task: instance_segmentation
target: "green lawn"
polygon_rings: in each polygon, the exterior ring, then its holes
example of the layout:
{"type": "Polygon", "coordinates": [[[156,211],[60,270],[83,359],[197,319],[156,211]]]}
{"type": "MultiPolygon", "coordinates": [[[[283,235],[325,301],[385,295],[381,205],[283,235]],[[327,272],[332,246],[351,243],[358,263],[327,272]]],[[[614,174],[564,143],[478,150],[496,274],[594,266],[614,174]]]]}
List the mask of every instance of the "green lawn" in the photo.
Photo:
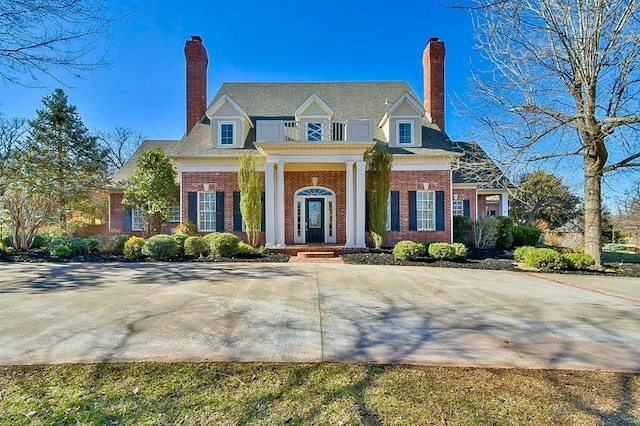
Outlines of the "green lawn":
{"type": "Polygon", "coordinates": [[[618,262],[631,263],[640,263],[640,254],[634,254],[630,252],[613,252],[603,251],[603,262],[608,263],[618,262]]]}
{"type": "Polygon", "coordinates": [[[116,364],[0,367],[0,425],[61,424],[92,424],[99,425],[132,424],[237,425],[331,424],[366,425],[387,424],[410,425],[427,424],[450,425],[515,424],[640,425],[640,375],[602,372],[434,368],[361,364],[329,364],[147,363],[116,364]]]}

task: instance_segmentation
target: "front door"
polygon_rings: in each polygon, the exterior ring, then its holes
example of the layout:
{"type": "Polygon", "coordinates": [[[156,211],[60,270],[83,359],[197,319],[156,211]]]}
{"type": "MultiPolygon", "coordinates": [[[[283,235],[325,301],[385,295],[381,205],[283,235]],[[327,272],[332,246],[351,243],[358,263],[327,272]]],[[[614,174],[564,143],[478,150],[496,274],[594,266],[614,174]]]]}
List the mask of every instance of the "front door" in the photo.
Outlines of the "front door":
{"type": "Polygon", "coordinates": [[[306,230],[306,243],[324,242],[324,198],[307,198],[305,201],[306,212],[305,216],[306,230]]]}

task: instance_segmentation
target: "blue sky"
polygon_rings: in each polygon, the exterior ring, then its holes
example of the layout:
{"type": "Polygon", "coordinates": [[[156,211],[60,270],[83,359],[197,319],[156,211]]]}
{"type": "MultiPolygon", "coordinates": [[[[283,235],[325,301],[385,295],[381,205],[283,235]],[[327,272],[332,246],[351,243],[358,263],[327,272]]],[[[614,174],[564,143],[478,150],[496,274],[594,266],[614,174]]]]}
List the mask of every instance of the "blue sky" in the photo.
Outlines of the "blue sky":
{"type": "MultiPolygon", "coordinates": [[[[406,80],[422,98],[422,52],[430,37],[438,37],[446,43],[447,130],[452,138],[464,139],[463,125],[450,106],[456,94],[464,98],[473,41],[470,17],[461,12],[440,7],[437,0],[381,2],[343,1],[270,2],[250,1],[181,2],[161,0],[151,4],[146,0],[118,1],[109,4],[123,10],[142,9],[113,29],[111,38],[106,44],[110,66],[85,74],[82,79],[70,79],[65,81],[71,88],[64,89],[90,130],[108,130],[117,125],[134,129],[153,139],[179,139],[185,131],[185,80],[184,43],[192,35],[201,35],[209,54],[208,89],[210,100],[224,81],[387,81],[406,80]]],[[[0,111],[6,116],[34,117],[36,109],[41,108],[41,99],[59,85],[53,82],[44,88],[28,88],[0,83],[0,111]]]]}

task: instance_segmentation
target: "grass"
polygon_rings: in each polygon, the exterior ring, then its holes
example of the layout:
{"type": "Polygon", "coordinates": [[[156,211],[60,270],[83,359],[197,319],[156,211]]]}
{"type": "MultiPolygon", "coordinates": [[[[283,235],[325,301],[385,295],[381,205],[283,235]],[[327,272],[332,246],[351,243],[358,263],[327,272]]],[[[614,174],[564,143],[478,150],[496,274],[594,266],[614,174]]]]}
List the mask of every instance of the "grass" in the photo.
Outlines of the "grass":
{"type": "Polygon", "coordinates": [[[603,263],[619,263],[621,262],[626,263],[640,263],[640,254],[634,254],[630,252],[613,252],[603,251],[603,263]]]}
{"type": "Polygon", "coordinates": [[[513,424],[640,425],[640,375],[608,372],[472,369],[374,365],[370,364],[332,364],[144,363],[124,364],[13,366],[0,368],[0,425],[78,424],[104,425],[127,424],[181,424],[185,425],[226,424],[327,424],[360,425],[393,424],[504,425],[513,424]]]}

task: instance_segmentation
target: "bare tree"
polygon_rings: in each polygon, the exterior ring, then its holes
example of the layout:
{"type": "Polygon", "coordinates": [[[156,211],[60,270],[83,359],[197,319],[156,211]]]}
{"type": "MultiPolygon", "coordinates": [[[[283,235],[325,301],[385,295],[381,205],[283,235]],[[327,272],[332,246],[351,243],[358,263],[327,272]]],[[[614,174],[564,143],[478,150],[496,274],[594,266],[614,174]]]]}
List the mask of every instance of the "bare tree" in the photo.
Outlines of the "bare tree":
{"type": "Polygon", "coordinates": [[[472,14],[479,52],[492,64],[487,72],[476,71],[472,79],[470,111],[483,127],[490,130],[492,141],[497,144],[504,162],[514,159],[520,162],[556,159],[568,167],[581,168],[584,179],[585,217],[585,251],[594,257],[597,267],[601,267],[601,188],[603,174],[623,168],[640,166],[640,150],[636,136],[640,119],[640,0],[470,0],[462,6],[472,14]]]}
{"type": "Polygon", "coordinates": [[[627,198],[620,209],[620,214],[617,216],[619,224],[630,237],[636,248],[636,251],[640,250],[640,183],[637,183],[635,189],[627,193],[627,198]]]}
{"type": "Polygon", "coordinates": [[[23,138],[27,131],[27,123],[25,119],[17,118],[13,118],[9,119],[5,118],[0,115],[0,196],[8,183],[12,178],[11,168],[13,164],[15,157],[23,142],[23,138]]]}
{"type": "Polygon", "coordinates": [[[0,4],[0,77],[5,81],[27,85],[41,82],[43,77],[50,77],[62,83],[59,70],[75,76],[84,71],[90,70],[104,64],[105,49],[99,48],[99,41],[108,37],[110,28],[119,20],[123,19],[124,15],[109,8],[105,0],[2,0],[0,4]],[[29,76],[26,80],[25,74],[29,76]]]}
{"type": "Polygon", "coordinates": [[[99,132],[98,137],[102,144],[109,152],[108,157],[109,165],[109,169],[112,174],[119,170],[143,143],[145,138],[141,132],[128,128],[117,126],[113,130],[105,132],[99,132]]]}

